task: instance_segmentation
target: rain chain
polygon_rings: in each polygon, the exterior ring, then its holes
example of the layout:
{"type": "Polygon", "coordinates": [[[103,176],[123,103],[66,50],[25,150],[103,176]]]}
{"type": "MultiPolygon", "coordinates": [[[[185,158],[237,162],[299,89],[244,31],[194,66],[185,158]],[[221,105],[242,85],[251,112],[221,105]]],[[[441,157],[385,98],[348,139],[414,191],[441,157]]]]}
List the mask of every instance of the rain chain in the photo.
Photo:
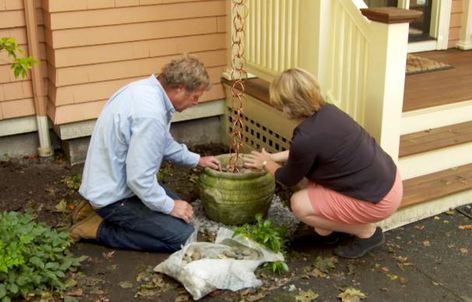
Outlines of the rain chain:
{"type": "Polygon", "coordinates": [[[248,8],[245,4],[245,0],[232,0],[233,20],[232,18],[233,31],[231,37],[232,41],[231,46],[232,61],[231,78],[233,81],[231,89],[232,97],[232,107],[230,115],[232,124],[230,150],[231,156],[229,162],[228,171],[236,174],[241,166],[241,164],[238,166],[240,155],[240,150],[244,143],[243,101],[245,90],[244,81],[247,76],[247,72],[244,68],[245,63],[244,50],[244,22],[248,12],[248,8]]]}

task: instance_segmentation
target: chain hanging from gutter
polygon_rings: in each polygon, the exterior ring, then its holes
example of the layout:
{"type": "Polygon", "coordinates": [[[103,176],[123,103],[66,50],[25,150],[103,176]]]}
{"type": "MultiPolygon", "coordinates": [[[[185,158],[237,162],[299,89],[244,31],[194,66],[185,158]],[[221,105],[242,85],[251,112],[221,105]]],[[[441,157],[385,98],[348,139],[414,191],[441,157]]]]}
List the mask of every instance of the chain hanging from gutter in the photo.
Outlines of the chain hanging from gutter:
{"type": "Polygon", "coordinates": [[[244,143],[243,101],[245,90],[244,81],[247,77],[247,72],[244,67],[245,63],[244,44],[244,23],[248,12],[248,8],[245,4],[245,0],[232,0],[232,22],[233,30],[231,36],[231,55],[232,59],[231,80],[233,81],[231,89],[232,97],[232,103],[230,115],[232,124],[231,133],[230,153],[232,154],[229,161],[228,171],[236,174],[241,166],[241,164],[238,166],[240,155],[240,150],[244,143]]]}

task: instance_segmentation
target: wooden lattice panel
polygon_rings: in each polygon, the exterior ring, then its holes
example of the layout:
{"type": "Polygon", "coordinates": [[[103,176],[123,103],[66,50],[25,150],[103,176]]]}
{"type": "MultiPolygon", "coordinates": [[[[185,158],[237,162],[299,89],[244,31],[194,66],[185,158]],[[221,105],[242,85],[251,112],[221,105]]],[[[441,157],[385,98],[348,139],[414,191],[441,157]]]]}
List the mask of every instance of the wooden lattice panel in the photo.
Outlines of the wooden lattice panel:
{"type": "MultiPolygon", "coordinates": [[[[285,150],[289,148],[294,128],[297,124],[283,116],[282,112],[250,96],[246,95],[243,104],[244,109],[243,113],[244,129],[243,135],[245,144],[243,148],[244,152],[251,150],[259,150],[264,147],[268,152],[276,152],[285,150]]],[[[227,102],[225,117],[225,129],[228,136],[231,132],[232,122],[231,113],[234,110],[229,102],[227,102]]]]}

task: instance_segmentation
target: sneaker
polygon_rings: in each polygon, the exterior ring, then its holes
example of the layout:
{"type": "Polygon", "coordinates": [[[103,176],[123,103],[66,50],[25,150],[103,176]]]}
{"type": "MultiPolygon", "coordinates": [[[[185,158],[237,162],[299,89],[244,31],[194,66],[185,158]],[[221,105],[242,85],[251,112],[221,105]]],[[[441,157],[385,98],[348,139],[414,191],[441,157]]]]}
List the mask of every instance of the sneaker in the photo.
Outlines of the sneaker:
{"type": "Polygon", "coordinates": [[[363,238],[355,237],[350,240],[346,244],[338,246],[334,251],[336,255],[341,257],[354,259],[359,258],[363,256],[370,251],[377,247],[381,246],[385,241],[382,229],[379,227],[377,227],[374,233],[371,237],[367,238],[363,238]]]}
{"type": "Polygon", "coordinates": [[[99,226],[103,222],[103,218],[98,215],[94,212],[81,221],[75,224],[70,228],[69,233],[70,231],[70,236],[73,242],[77,242],[83,239],[91,240],[96,239],[99,226]]]}
{"type": "Polygon", "coordinates": [[[89,203],[89,202],[82,200],[74,209],[72,213],[72,223],[75,224],[89,216],[90,214],[94,213],[94,209],[92,207],[89,203]]]}

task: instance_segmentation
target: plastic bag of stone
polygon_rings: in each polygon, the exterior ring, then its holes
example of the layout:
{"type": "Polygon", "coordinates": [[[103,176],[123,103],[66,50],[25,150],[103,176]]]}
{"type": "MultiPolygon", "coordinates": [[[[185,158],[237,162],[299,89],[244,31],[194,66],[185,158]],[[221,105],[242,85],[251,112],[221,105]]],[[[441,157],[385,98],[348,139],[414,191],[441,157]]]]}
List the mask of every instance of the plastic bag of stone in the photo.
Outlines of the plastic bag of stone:
{"type": "Polygon", "coordinates": [[[237,236],[233,237],[233,231],[221,227],[218,233],[215,243],[203,242],[192,242],[188,243],[180,250],[169,256],[169,258],[155,267],[154,271],[160,272],[170,276],[182,283],[185,288],[192,296],[195,301],[199,299],[216,289],[228,289],[234,291],[250,287],[258,287],[263,283],[255,276],[254,272],[259,265],[265,262],[284,261],[283,255],[279,253],[275,253],[254,241],[242,236],[237,236]]]}

